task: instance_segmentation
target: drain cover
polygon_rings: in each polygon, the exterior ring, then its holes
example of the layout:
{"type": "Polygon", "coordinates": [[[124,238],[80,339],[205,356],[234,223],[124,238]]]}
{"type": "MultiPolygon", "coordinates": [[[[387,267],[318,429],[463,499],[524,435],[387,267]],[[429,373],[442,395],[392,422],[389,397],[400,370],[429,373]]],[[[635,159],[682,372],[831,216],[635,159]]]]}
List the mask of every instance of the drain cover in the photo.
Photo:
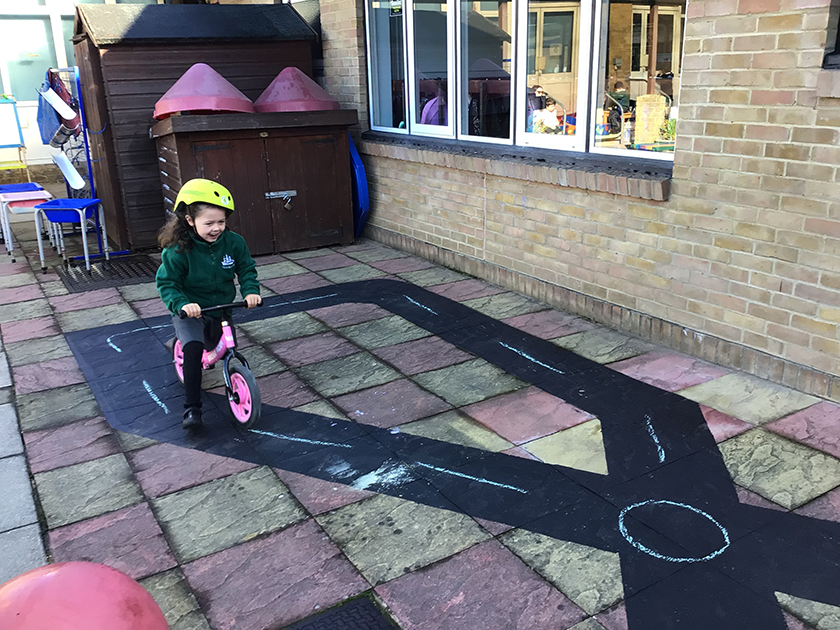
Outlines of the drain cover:
{"type": "Polygon", "coordinates": [[[126,256],[114,256],[109,261],[104,260],[92,263],[90,272],[86,271],[84,263],[73,267],[56,266],[55,270],[65,287],[72,293],[90,291],[105,288],[150,282],[154,281],[159,263],[150,256],[142,254],[137,254],[126,256]]]}
{"type": "Polygon", "coordinates": [[[394,630],[394,626],[386,619],[374,603],[369,599],[363,597],[349,602],[344,605],[309,619],[304,620],[286,628],[285,630],[394,630]]]}

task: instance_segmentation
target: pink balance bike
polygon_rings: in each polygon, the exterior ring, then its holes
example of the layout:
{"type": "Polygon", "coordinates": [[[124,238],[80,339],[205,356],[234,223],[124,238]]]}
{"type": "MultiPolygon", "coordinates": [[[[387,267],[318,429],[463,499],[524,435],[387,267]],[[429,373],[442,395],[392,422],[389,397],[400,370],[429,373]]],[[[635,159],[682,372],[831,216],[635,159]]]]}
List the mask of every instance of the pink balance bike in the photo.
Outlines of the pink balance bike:
{"type": "MultiPolygon", "coordinates": [[[[237,426],[247,429],[255,425],[261,417],[261,399],[256,380],[248,365],[247,361],[235,348],[235,342],[232,329],[227,319],[222,319],[222,335],[213,351],[204,350],[202,357],[202,366],[204,370],[211,369],[218,361],[223,360],[223,374],[228,401],[237,426]],[[232,358],[236,359],[241,365],[229,365],[232,358]]],[[[184,357],[180,340],[176,340],[173,349],[173,359],[177,375],[182,385],[184,381],[183,363],[184,357]]],[[[234,303],[221,305],[202,309],[202,313],[246,306],[245,300],[234,303]]],[[[182,319],[187,317],[183,311],[179,314],[182,319]]]]}

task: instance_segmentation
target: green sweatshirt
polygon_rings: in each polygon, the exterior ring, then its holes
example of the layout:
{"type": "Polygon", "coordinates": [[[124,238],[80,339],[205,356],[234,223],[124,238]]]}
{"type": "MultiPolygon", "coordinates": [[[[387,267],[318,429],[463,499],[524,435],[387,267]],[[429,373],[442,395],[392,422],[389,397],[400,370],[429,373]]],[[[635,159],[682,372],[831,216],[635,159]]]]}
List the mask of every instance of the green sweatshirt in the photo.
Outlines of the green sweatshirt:
{"type": "MultiPolygon", "coordinates": [[[[238,234],[225,229],[215,243],[209,243],[192,234],[194,245],[189,251],[176,251],[172,245],[162,251],[162,262],[156,274],[156,286],[165,305],[172,314],[177,315],[185,304],[198,303],[202,308],[233,302],[236,295],[234,276],[238,279],[242,296],[259,293],[259,284],[257,280],[256,264],[250,254],[245,240],[238,234]]],[[[221,317],[221,312],[213,312],[212,316],[221,317]]]]}

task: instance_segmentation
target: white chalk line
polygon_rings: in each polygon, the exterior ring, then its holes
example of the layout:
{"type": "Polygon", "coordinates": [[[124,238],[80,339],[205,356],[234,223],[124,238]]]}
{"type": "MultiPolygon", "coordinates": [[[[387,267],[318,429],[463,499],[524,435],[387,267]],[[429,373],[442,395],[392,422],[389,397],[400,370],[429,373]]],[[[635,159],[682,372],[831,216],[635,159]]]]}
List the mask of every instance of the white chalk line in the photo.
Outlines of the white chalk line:
{"type": "Polygon", "coordinates": [[[403,296],[412,303],[421,308],[437,316],[438,314],[437,312],[426,306],[418,302],[407,295],[403,296]]]}
{"type": "Polygon", "coordinates": [[[278,307],[285,306],[289,304],[295,304],[325,299],[330,297],[334,297],[338,295],[336,292],[332,294],[315,297],[296,300],[269,305],[268,308],[273,308],[278,307]]]}
{"type": "Polygon", "coordinates": [[[462,478],[468,479],[473,481],[519,492],[525,494],[529,492],[517,487],[465,474],[420,462],[415,462],[414,465],[434,470],[442,473],[451,475],[462,478]]]}
{"type": "Polygon", "coordinates": [[[713,517],[704,511],[687,504],[664,500],[647,500],[627,506],[621,510],[618,520],[620,533],[634,547],[647,554],[659,559],[671,562],[682,562],[691,563],[708,561],[723,553],[730,545],[730,538],[727,530],[713,517]],[[717,550],[702,557],[677,557],[664,555],[649,548],[633,538],[627,530],[624,521],[626,514],[636,508],[647,505],[664,505],[662,504],[685,508],[706,518],[719,528],[725,543],[717,550]]]}
{"type": "Polygon", "coordinates": [[[564,372],[558,369],[544,363],[536,359],[530,355],[524,352],[505,343],[500,341],[499,344],[506,348],[535,363],[559,374],[564,374],[564,372]]]}
{"type": "Polygon", "coordinates": [[[665,452],[652,426],[651,419],[649,415],[645,415],[647,429],[651,437],[656,445],[658,452],[659,462],[662,463],[665,461],[665,452]]]}
{"type": "Polygon", "coordinates": [[[146,326],[128,331],[123,332],[114,334],[110,336],[106,339],[106,343],[110,346],[116,351],[120,353],[122,352],[121,348],[116,345],[112,343],[112,339],[116,337],[134,333],[137,332],[147,330],[151,330],[168,327],[172,326],[172,324],[166,324],[150,327],[146,326]]]}
{"type": "Polygon", "coordinates": [[[307,443],[315,445],[332,446],[343,448],[353,448],[352,446],[347,444],[335,443],[317,440],[313,440],[265,431],[254,429],[248,429],[249,431],[257,434],[270,436],[274,438],[307,443]]]}
{"type": "Polygon", "coordinates": [[[166,414],[169,414],[169,410],[166,404],[162,402],[159,398],[154,392],[149,383],[145,380],[143,380],[143,385],[147,392],[156,404],[164,410],[166,414]]]}

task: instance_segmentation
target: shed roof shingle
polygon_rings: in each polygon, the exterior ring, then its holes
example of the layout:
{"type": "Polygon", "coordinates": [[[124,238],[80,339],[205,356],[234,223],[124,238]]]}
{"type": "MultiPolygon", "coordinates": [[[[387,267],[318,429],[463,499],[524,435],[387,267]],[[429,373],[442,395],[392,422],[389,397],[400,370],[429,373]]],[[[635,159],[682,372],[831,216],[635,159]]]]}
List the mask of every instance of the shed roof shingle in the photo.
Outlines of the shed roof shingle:
{"type": "Polygon", "coordinates": [[[214,39],[218,41],[245,40],[279,41],[294,40],[314,40],[317,36],[290,4],[254,5],[144,5],[127,4],[105,5],[79,4],[77,10],[74,31],[76,37],[88,35],[95,46],[144,42],[148,43],[178,40],[214,39]]]}

